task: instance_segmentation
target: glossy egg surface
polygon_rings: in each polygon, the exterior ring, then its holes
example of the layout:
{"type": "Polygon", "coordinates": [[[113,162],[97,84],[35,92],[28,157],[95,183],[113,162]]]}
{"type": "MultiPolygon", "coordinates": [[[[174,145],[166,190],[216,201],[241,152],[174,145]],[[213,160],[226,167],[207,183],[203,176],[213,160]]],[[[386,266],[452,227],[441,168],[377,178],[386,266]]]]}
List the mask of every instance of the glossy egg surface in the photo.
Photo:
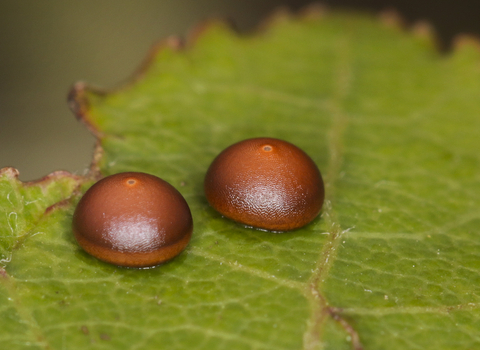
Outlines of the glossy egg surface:
{"type": "Polygon", "coordinates": [[[322,178],[317,166],[305,152],[296,146],[288,142],[272,138],[255,138],[242,141],[228,147],[217,156],[209,167],[205,179],[204,186],[206,197],[211,206],[226,217],[248,226],[274,231],[285,231],[297,229],[311,222],[319,213],[322,207],[324,199],[324,187],[322,178]]]}
{"type": "Polygon", "coordinates": [[[171,259],[180,253],[188,245],[193,229],[193,223],[190,210],[184,198],[175,188],[165,181],[155,176],[149,174],[136,172],[126,172],[109,176],[97,182],[86,192],[77,205],[73,218],[73,231],[76,239],[83,249],[99,259],[119,266],[136,267],[147,267],[157,265],[171,259]]]}

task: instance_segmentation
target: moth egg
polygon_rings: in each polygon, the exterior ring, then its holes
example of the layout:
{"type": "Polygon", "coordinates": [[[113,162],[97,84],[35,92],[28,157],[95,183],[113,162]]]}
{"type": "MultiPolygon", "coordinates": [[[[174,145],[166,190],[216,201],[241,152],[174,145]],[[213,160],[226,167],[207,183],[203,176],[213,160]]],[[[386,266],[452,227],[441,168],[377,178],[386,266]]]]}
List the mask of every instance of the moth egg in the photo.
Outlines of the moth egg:
{"type": "Polygon", "coordinates": [[[88,253],[103,261],[120,266],[131,267],[151,267],[170,260],[182,252],[189,243],[193,229],[193,222],[190,210],[184,198],[172,185],[157,177],[149,174],[137,172],[125,172],[105,177],[88,189],[79,202],[75,210],[72,223],[74,236],[81,247],[88,253]]]}
{"type": "Polygon", "coordinates": [[[254,138],[242,141],[230,146],[223,151],[214,159],[207,172],[204,183],[204,188],[206,197],[211,206],[224,216],[247,226],[273,231],[286,231],[298,229],[308,224],[320,213],[324,200],[324,186],[320,171],[314,162],[303,150],[288,142],[273,138],[254,138]]]}

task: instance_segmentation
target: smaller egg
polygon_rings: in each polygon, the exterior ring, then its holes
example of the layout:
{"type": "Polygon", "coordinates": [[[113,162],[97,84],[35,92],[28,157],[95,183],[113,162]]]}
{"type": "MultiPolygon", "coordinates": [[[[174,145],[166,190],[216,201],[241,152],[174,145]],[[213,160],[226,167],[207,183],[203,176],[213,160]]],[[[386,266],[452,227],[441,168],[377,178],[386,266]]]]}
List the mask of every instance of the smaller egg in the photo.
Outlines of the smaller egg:
{"type": "Polygon", "coordinates": [[[157,177],[149,174],[137,172],[125,172],[106,177],[93,185],[80,200],[75,210],[72,223],[74,235],[78,243],[85,251],[99,259],[112,264],[129,267],[148,267],[157,265],[172,259],[183,251],[190,240],[193,228],[193,222],[190,210],[184,198],[172,185],[157,177]]]}
{"type": "Polygon", "coordinates": [[[236,143],[227,148],[216,157],[210,166],[205,177],[204,186],[206,197],[211,206],[224,216],[245,225],[272,231],[285,231],[297,229],[310,223],[319,213],[322,207],[324,199],[324,185],[320,172],[312,159],[302,150],[289,142],[272,138],[253,138],[236,143]]]}

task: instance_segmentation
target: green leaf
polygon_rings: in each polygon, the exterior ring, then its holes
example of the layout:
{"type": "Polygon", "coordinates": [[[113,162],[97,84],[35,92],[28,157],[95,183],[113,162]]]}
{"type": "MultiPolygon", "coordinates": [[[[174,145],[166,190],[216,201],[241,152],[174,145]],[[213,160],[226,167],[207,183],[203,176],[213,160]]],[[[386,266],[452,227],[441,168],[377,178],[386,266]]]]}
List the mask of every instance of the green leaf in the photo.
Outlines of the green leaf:
{"type": "Polygon", "coordinates": [[[21,245],[24,239],[39,234],[43,234],[38,229],[38,224],[46,213],[55,210],[57,206],[68,205],[68,198],[81,182],[81,178],[62,171],[53,173],[35,182],[27,183],[21,183],[18,179],[18,172],[16,169],[7,167],[0,170],[0,264],[3,266],[10,262],[13,251],[21,245]]]}
{"type": "Polygon", "coordinates": [[[151,55],[149,66],[132,85],[104,94],[77,83],[69,100],[76,114],[100,138],[90,175],[84,178],[57,174],[35,184],[20,184],[13,170],[3,170],[0,179],[1,258],[5,266],[0,275],[0,342],[7,349],[227,349],[471,349],[480,347],[480,137],[480,52],[478,42],[461,39],[452,54],[439,55],[425,31],[408,32],[386,21],[366,16],[333,13],[322,16],[310,14],[301,18],[278,17],[261,33],[249,37],[239,36],[220,23],[209,23],[185,50],[171,40],[151,55]],[[99,261],[83,252],[74,241],[70,226],[75,201],[99,172],[106,175],[124,171],[142,171],[158,175],[179,189],[191,207],[195,225],[192,239],[186,250],[172,261],[153,269],[140,270],[115,267],[99,261]],[[221,150],[238,140],[259,136],[278,137],[305,149],[324,174],[327,199],[321,216],[305,228],[293,232],[271,233],[246,228],[224,219],[208,206],[203,194],[203,177],[210,163],[221,150]]]}

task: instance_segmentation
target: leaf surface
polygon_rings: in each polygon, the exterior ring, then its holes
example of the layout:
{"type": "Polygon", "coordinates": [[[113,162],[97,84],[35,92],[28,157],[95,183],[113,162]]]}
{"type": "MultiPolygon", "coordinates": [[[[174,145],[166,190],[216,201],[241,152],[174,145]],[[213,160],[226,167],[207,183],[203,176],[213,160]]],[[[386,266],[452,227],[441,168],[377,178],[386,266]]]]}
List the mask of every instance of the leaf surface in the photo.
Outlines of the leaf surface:
{"type": "Polygon", "coordinates": [[[49,183],[20,184],[11,169],[0,174],[1,256],[4,266],[0,278],[0,342],[10,349],[189,349],[443,349],[480,347],[480,252],[480,157],[480,118],[480,52],[477,42],[462,40],[451,55],[440,55],[425,32],[408,32],[368,16],[331,13],[325,16],[277,17],[262,33],[249,37],[238,36],[220,23],[209,24],[185,50],[172,40],[153,53],[147,69],[130,86],[105,94],[77,83],[69,100],[75,112],[100,139],[89,177],[55,176],[49,183]],[[121,269],[101,262],[83,252],[75,242],[70,227],[74,204],[98,171],[105,175],[126,171],[149,172],[170,182],[184,195],[191,208],[195,224],[193,237],[187,249],[174,260],[151,270],[121,269]],[[321,216],[308,226],[295,232],[272,233],[249,229],[222,218],[207,203],[203,194],[203,177],[211,161],[223,149],[236,141],[259,136],[282,138],[304,149],[320,167],[326,184],[326,202],[321,216]]]}

